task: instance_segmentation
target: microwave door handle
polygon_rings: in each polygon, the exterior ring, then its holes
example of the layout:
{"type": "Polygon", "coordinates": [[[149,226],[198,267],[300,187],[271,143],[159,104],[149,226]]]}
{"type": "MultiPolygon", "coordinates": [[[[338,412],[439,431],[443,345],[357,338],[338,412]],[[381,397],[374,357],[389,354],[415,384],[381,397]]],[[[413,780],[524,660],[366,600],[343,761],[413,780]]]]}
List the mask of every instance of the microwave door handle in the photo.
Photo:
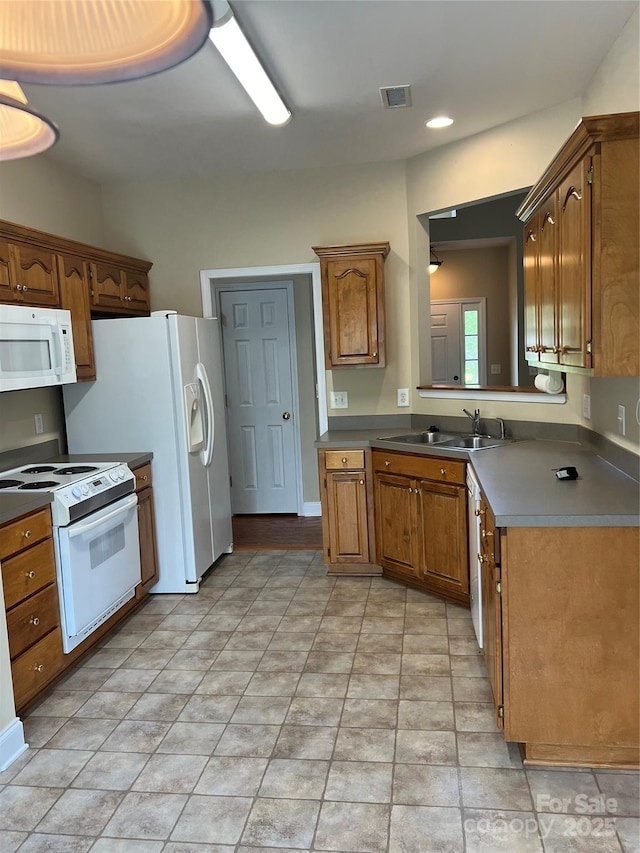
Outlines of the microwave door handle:
{"type": "Polygon", "coordinates": [[[126,503],[121,504],[118,508],[96,520],[73,526],[69,528],[68,537],[70,539],[83,534],[101,525],[105,522],[120,514],[123,514],[137,504],[138,500],[135,494],[128,499],[126,503]]]}
{"type": "Polygon", "coordinates": [[[51,337],[55,354],[55,365],[53,371],[55,375],[61,375],[63,371],[63,352],[60,327],[57,325],[53,324],[50,326],[51,332],[51,337]]]}
{"type": "Polygon", "coordinates": [[[205,405],[207,432],[205,440],[205,446],[201,452],[201,458],[204,466],[208,468],[211,464],[214,446],[215,430],[213,401],[209,382],[206,370],[202,363],[198,362],[196,366],[196,376],[201,386],[205,405]]]}

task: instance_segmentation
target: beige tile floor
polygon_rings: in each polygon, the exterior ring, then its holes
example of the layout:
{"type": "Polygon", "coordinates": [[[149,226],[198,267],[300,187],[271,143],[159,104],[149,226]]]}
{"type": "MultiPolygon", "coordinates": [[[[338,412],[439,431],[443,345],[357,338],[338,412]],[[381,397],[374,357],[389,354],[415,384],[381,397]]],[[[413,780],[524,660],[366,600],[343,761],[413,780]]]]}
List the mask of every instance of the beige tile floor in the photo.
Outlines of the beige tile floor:
{"type": "Polygon", "coordinates": [[[638,851],[638,773],[523,769],[516,746],[507,746],[494,725],[489,688],[467,610],[381,579],[328,579],[320,551],[242,551],[224,558],[209,575],[197,596],[154,596],[32,709],[24,721],[29,750],[0,777],[0,853],[160,853],[252,853],[331,851],[354,853],[613,853],[638,851]]]}

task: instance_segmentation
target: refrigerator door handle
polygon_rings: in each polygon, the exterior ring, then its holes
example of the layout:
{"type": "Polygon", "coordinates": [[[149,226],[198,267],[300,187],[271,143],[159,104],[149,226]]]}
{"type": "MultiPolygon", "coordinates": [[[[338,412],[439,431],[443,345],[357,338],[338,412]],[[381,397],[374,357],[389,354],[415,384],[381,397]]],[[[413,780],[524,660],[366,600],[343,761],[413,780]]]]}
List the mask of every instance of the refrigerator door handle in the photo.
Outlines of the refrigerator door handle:
{"type": "Polygon", "coordinates": [[[206,433],[204,447],[201,452],[201,458],[204,466],[209,467],[211,463],[213,454],[215,434],[215,426],[213,400],[206,370],[202,362],[197,362],[195,370],[195,375],[202,389],[203,398],[205,409],[206,433]]]}

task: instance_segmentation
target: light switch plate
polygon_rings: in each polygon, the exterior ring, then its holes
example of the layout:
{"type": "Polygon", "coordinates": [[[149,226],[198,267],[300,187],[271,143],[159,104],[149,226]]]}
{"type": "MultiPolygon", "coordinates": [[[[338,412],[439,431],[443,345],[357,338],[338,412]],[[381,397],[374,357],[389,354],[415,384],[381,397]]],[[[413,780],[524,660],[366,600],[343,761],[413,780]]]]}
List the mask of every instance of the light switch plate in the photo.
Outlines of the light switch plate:
{"type": "Polygon", "coordinates": [[[338,391],[332,391],[330,395],[331,408],[334,409],[344,408],[348,408],[348,393],[345,391],[340,392],[338,391]]]}
{"type": "Polygon", "coordinates": [[[582,401],[582,414],[585,419],[591,419],[591,397],[587,394],[583,394],[582,401]]]}
{"type": "Polygon", "coordinates": [[[625,436],[626,432],[626,413],[625,406],[619,404],[617,408],[618,413],[617,415],[618,431],[619,436],[625,436]]]}
{"type": "Polygon", "coordinates": [[[34,420],[35,434],[39,435],[43,433],[44,431],[42,414],[34,414],[34,420]]]}
{"type": "Polygon", "coordinates": [[[499,364],[491,364],[491,373],[492,375],[496,375],[501,373],[501,364],[497,363],[499,364]]]}

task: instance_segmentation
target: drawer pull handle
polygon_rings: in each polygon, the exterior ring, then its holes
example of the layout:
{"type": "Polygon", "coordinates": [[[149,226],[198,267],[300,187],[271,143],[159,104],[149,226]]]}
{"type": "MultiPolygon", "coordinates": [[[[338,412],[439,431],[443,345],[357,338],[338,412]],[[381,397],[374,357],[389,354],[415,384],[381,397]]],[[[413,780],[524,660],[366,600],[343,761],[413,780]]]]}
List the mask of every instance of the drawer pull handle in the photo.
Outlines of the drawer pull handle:
{"type": "Polygon", "coordinates": [[[30,624],[34,626],[38,626],[40,624],[40,620],[39,617],[33,616],[28,620],[29,624],[30,624]]]}
{"type": "Polygon", "coordinates": [[[346,457],[342,457],[341,461],[343,465],[344,464],[347,464],[347,460],[348,461],[346,457]]]}
{"type": "Polygon", "coordinates": [[[25,573],[25,577],[28,579],[32,579],[36,577],[36,572],[32,570],[25,573]]]}
{"type": "Polygon", "coordinates": [[[44,669],[44,665],[42,664],[36,664],[32,667],[33,671],[41,673],[44,669]]]}
{"type": "Polygon", "coordinates": [[[33,532],[29,529],[26,530],[22,532],[22,534],[25,539],[29,539],[31,537],[32,533],[33,532]]]}

